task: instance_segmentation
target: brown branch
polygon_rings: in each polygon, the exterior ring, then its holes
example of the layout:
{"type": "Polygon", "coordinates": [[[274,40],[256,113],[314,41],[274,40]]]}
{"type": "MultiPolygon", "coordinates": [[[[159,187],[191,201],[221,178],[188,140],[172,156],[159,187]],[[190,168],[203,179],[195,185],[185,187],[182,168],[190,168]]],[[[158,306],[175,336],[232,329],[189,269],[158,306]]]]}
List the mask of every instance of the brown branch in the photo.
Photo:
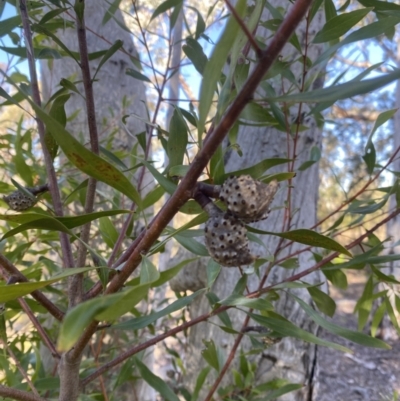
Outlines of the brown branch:
{"type": "Polygon", "coordinates": [[[26,301],[22,298],[18,298],[18,302],[19,302],[22,308],[28,316],[34,326],[42,339],[51,352],[52,356],[59,359],[61,357],[60,356],[55,347],[53,343],[47,334],[43,327],[37,319],[28,305],[26,301]]]}
{"type": "MultiPolygon", "coordinates": [[[[33,101],[39,106],[41,106],[41,98],[39,88],[34,55],[34,50],[33,46],[32,35],[27,7],[26,0],[20,0],[20,8],[27,53],[27,58],[29,67],[31,82],[31,86],[33,101]]],[[[36,118],[41,146],[44,158],[49,183],[49,187],[52,199],[54,210],[57,216],[63,216],[63,211],[60,193],[58,186],[57,179],[52,158],[47,148],[45,141],[45,130],[43,122],[37,116],[36,118]]],[[[61,232],[59,233],[62,252],[62,258],[64,267],[72,267],[74,266],[71,246],[67,234],[61,232]]]]}
{"type": "Polygon", "coordinates": [[[22,401],[46,401],[46,399],[28,392],[11,388],[1,385],[0,386],[0,396],[5,397],[11,398],[15,400],[22,401]]]}
{"type": "Polygon", "coordinates": [[[248,40],[248,41],[255,51],[258,58],[261,58],[262,54],[262,50],[258,45],[253,35],[249,30],[243,20],[232,5],[229,0],[225,0],[225,2],[229,10],[232,14],[236,20],[242,30],[246,36],[248,40]]]}
{"type": "MultiPolygon", "coordinates": [[[[59,321],[63,320],[64,313],[45,296],[41,291],[35,290],[30,295],[38,302],[54,317],[59,321]]],[[[29,281],[9,260],[0,253],[0,265],[10,276],[14,276],[18,282],[27,282],[29,281]]]]}
{"type": "MultiPolygon", "coordinates": [[[[142,239],[132,253],[124,266],[119,273],[112,278],[105,292],[107,294],[114,293],[120,289],[133,271],[137,268],[142,259],[142,255],[147,253],[169,222],[184,204],[192,197],[193,187],[217,148],[221,143],[243,109],[252,98],[255,91],[263,77],[278,56],[283,47],[294,31],[297,26],[304,16],[312,0],[297,0],[280,26],[267,48],[262,54],[258,63],[236,98],[226,112],[219,123],[207,136],[200,151],[194,159],[187,173],[169,200],[167,201],[144,234],[142,239]]],[[[71,352],[72,358],[78,358],[90,337],[87,329],[82,337],[71,352]]],[[[92,327],[92,335],[97,328],[92,327]]]]}
{"type": "Polygon", "coordinates": [[[206,397],[204,401],[211,401],[214,394],[226,373],[236,354],[238,348],[244,336],[244,330],[247,326],[250,320],[250,316],[247,314],[241,330],[236,339],[228,357],[224,365],[219,373],[217,378],[214,382],[206,397]]]}
{"type": "MultiPolygon", "coordinates": [[[[206,313],[180,325],[141,344],[131,348],[119,355],[118,357],[107,363],[82,380],[82,386],[85,386],[105,372],[121,363],[130,357],[162,341],[166,338],[177,334],[201,322],[207,321],[211,317],[223,312],[231,308],[231,306],[222,306],[209,313],[206,313]]],[[[321,268],[327,263],[338,257],[339,252],[334,252],[313,266],[301,272],[282,281],[257,290],[247,295],[248,298],[258,298],[259,296],[272,290],[275,286],[290,282],[296,281],[321,268]]],[[[357,245],[372,233],[392,219],[397,215],[400,214],[400,209],[397,209],[386,218],[379,222],[370,230],[346,246],[345,249],[351,249],[357,245]]]]}
{"type": "Polygon", "coordinates": [[[27,383],[30,389],[31,389],[35,396],[39,397],[40,396],[26,372],[22,367],[18,359],[12,350],[8,345],[6,341],[0,339],[1,344],[2,343],[6,350],[9,354],[11,358],[14,362],[17,367],[17,368],[27,383]]]}
{"type": "MultiPolygon", "coordinates": [[[[91,150],[94,154],[99,155],[99,140],[96,119],[96,114],[93,87],[93,82],[91,76],[88,52],[84,15],[82,19],[77,16],[76,21],[78,44],[79,44],[80,64],[85,94],[86,109],[91,150]]],[[[71,278],[69,284],[69,306],[72,307],[82,301],[83,295],[83,274],[79,274],[71,278]]],[[[86,258],[87,250],[84,243],[88,243],[90,235],[91,222],[89,222],[82,227],[80,236],[82,240],[79,243],[78,247],[77,266],[84,266],[86,258]]],[[[95,199],[97,180],[89,176],[89,179],[85,203],[85,214],[93,213],[95,199]]]]}

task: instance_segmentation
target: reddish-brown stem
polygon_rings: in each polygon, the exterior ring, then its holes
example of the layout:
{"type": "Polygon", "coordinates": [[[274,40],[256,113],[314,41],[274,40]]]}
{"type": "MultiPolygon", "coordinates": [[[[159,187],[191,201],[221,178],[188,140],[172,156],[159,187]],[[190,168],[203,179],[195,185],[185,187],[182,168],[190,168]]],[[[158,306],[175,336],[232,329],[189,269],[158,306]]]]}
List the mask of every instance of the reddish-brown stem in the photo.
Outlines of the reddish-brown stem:
{"type": "Polygon", "coordinates": [[[22,367],[18,359],[12,350],[8,345],[7,342],[0,338],[0,342],[7,351],[11,358],[14,362],[23,377],[27,383],[29,387],[34,394],[39,397],[40,396],[38,392],[34,386],[27,373],[22,367]]]}
{"type": "MultiPolygon", "coordinates": [[[[90,141],[90,146],[93,153],[99,155],[99,142],[96,119],[96,114],[92,79],[90,70],[84,14],[81,19],[77,16],[76,20],[78,44],[79,44],[80,64],[82,75],[82,79],[85,93],[86,111],[90,141]]],[[[71,278],[68,291],[70,308],[82,301],[83,293],[83,275],[79,274],[71,278]]],[[[87,250],[84,244],[89,242],[91,223],[89,222],[82,227],[80,236],[82,240],[78,245],[77,266],[84,266],[86,258],[87,250]]],[[[90,177],[86,193],[85,206],[85,214],[93,213],[97,182],[95,178],[90,177]]]]}
{"type": "Polygon", "coordinates": [[[2,385],[0,385],[0,396],[5,397],[11,398],[11,399],[19,401],[47,401],[47,400],[39,396],[37,396],[29,392],[7,387],[2,385]]]}
{"type": "Polygon", "coordinates": [[[225,0],[225,2],[229,10],[232,14],[247,38],[249,43],[255,52],[259,59],[262,55],[262,51],[260,47],[258,45],[253,35],[248,29],[244,21],[238,14],[236,10],[232,5],[229,0],[225,0]]]}
{"type": "MultiPolygon", "coordinates": [[[[40,291],[36,290],[29,294],[38,302],[54,317],[59,321],[63,320],[64,313],[56,306],[44,295],[40,291]]],[[[28,282],[28,280],[11,262],[0,253],[0,265],[10,276],[14,276],[18,282],[28,282]]]]}
{"type": "Polygon", "coordinates": [[[51,340],[48,336],[42,325],[40,323],[35,316],[25,300],[22,298],[18,298],[18,302],[19,302],[22,308],[29,318],[36,329],[38,333],[44,342],[51,352],[52,356],[59,359],[61,357],[60,356],[51,340]]]}
{"type": "MultiPolygon", "coordinates": [[[[32,35],[27,7],[26,0],[20,0],[20,6],[21,16],[25,38],[27,53],[27,57],[31,81],[31,86],[33,101],[39,106],[41,106],[41,100],[35,62],[33,46],[32,35]]],[[[45,141],[45,128],[43,123],[40,119],[36,117],[41,146],[44,158],[49,185],[51,195],[54,209],[57,216],[63,216],[63,209],[55,171],[52,158],[47,148],[45,141]]],[[[74,265],[73,257],[70,243],[67,234],[61,232],[59,233],[62,252],[62,258],[64,267],[73,267],[74,265]]]]}
{"type": "Polygon", "coordinates": [[[214,394],[220,384],[222,380],[229,368],[236,354],[238,348],[244,336],[244,328],[246,328],[248,324],[250,319],[249,315],[247,315],[243,324],[241,332],[237,336],[227,359],[224,365],[218,375],[217,379],[215,380],[204,401],[211,401],[214,394]]]}

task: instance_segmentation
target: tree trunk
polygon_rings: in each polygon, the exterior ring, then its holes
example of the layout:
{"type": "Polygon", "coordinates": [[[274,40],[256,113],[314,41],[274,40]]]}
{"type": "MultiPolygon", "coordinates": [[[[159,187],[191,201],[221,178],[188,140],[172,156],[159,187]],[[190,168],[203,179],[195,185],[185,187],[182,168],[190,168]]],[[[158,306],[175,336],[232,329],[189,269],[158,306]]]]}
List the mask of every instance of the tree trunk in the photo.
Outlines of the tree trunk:
{"type": "MultiPolygon", "coordinates": [[[[305,384],[303,389],[280,398],[284,400],[315,400],[314,382],[317,363],[317,349],[315,345],[285,337],[281,342],[267,349],[256,358],[257,366],[256,379],[257,383],[263,383],[276,378],[285,378],[293,382],[305,384]]],[[[249,167],[262,160],[275,157],[292,158],[294,142],[287,134],[268,127],[263,128],[245,127],[240,130],[237,141],[243,153],[242,158],[235,152],[229,152],[226,158],[226,172],[249,167]]],[[[293,183],[291,202],[292,223],[290,229],[312,227],[317,221],[317,201],[319,184],[318,164],[304,171],[298,171],[293,183]]],[[[205,363],[198,351],[204,347],[203,340],[213,339],[214,343],[228,354],[236,337],[219,329],[220,321],[215,317],[209,320],[217,324],[202,323],[191,329],[187,361],[189,385],[193,387],[198,374],[205,363]]],[[[306,117],[302,124],[310,128],[306,131],[300,132],[295,151],[296,157],[295,171],[301,164],[309,159],[312,146],[321,147],[321,133],[312,117],[306,117]]],[[[295,324],[311,332],[316,332],[316,327],[292,298],[282,291],[276,304],[276,311],[286,317],[295,324]]],[[[241,274],[237,268],[223,268],[212,290],[221,299],[230,295],[241,274]]],[[[311,266],[313,260],[311,252],[299,254],[299,267],[295,270],[274,267],[269,276],[268,284],[276,283],[311,266]]],[[[281,232],[283,228],[284,208],[272,211],[268,219],[251,226],[264,230],[281,232]]],[[[273,254],[280,239],[274,236],[262,236],[262,240],[269,252],[260,247],[253,249],[253,254],[265,257],[273,254]]],[[[210,310],[208,299],[204,297],[195,301],[191,308],[191,318],[195,317],[210,310]]],[[[283,206],[287,200],[288,189],[286,181],[281,187],[271,207],[283,206]]],[[[240,330],[245,318],[245,314],[235,311],[229,312],[234,328],[240,330]]],[[[316,15],[309,29],[309,34],[316,32],[324,23],[322,15],[316,15]]],[[[322,51],[322,47],[313,45],[308,50],[308,57],[314,61],[322,51]]],[[[279,259],[304,247],[296,243],[280,252],[279,259]]],[[[325,281],[319,271],[305,278],[306,282],[313,283],[325,281]]],[[[258,281],[253,274],[248,281],[249,291],[257,290],[258,281]]],[[[294,290],[295,294],[311,304],[308,292],[304,290],[294,290]]],[[[304,22],[297,31],[300,42],[304,43],[306,35],[304,22]]],[[[290,60],[299,55],[289,55],[293,48],[287,44],[283,57],[290,60]]],[[[298,107],[292,109],[288,124],[295,122],[298,116],[298,107]]],[[[297,63],[298,69],[291,72],[301,81],[303,66],[297,63]]],[[[229,373],[225,376],[222,386],[232,381],[229,373]]],[[[209,374],[206,384],[211,385],[216,377],[209,374]]],[[[246,339],[241,346],[245,349],[249,349],[250,343],[246,339]]],[[[313,86],[321,86],[323,80],[317,80],[313,86]]],[[[286,168],[276,168],[274,172],[287,171],[286,168]]],[[[199,275],[195,268],[194,275],[199,275]]]]}

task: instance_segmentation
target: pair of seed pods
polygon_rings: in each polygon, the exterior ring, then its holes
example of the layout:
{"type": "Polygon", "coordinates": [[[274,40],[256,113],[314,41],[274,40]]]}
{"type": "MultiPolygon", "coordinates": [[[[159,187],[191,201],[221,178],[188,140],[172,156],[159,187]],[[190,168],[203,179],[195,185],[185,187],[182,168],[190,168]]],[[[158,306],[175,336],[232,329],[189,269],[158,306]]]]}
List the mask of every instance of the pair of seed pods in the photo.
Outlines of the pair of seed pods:
{"type": "Polygon", "coordinates": [[[219,199],[224,202],[227,207],[227,211],[223,211],[212,202],[205,205],[204,210],[208,213],[209,218],[205,225],[205,244],[211,257],[221,265],[230,267],[247,265],[253,262],[257,258],[250,253],[245,223],[257,222],[268,217],[269,211],[269,207],[278,189],[279,185],[276,180],[266,184],[254,179],[248,175],[228,178],[220,188],[219,193],[219,199]]]}

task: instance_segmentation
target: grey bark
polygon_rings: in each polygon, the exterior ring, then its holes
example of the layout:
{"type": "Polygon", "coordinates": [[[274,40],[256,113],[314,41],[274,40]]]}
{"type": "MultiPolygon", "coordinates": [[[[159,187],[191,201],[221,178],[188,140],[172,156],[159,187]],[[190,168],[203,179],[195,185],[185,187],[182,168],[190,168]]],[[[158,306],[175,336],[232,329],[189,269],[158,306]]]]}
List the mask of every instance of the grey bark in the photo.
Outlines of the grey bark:
{"type": "MultiPolygon", "coordinates": [[[[277,378],[285,378],[293,382],[302,383],[306,386],[301,390],[280,398],[285,401],[310,400],[317,399],[314,387],[315,374],[317,369],[317,349],[315,345],[302,342],[287,337],[279,343],[265,351],[257,357],[257,367],[256,379],[259,384],[277,378]]],[[[243,157],[231,152],[226,159],[226,171],[232,171],[251,166],[264,159],[275,157],[291,157],[287,153],[287,135],[272,128],[259,128],[247,127],[239,130],[238,143],[243,153],[243,157]]],[[[312,227],[317,221],[317,202],[319,182],[318,164],[302,172],[298,172],[293,182],[292,201],[293,220],[290,229],[312,227]]],[[[209,319],[216,324],[202,323],[191,329],[186,364],[188,371],[188,380],[184,382],[193,388],[199,372],[205,364],[199,352],[204,346],[202,341],[212,339],[217,346],[229,353],[235,338],[217,327],[220,322],[217,317],[209,319]]],[[[296,153],[297,157],[296,168],[309,158],[310,149],[314,146],[321,147],[321,130],[317,128],[314,119],[308,116],[303,123],[310,129],[300,132],[296,153]]],[[[280,292],[280,299],[276,303],[276,311],[285,316],[295,324],[307,330],[315,333],[317,329],[294,300],[284,292],[280,292]]],[[[236,268],[223,268],[212,290],[221,299],[230,295],[241,274],[236,268]]],[[[268,284],[276,283],[311,266],[313,262],[311,253],[307,252],[299,256],[299,267],[293,271],[277,267],[273,268],[268,280],[268,284]]],[[[272,212],[268,219],[252,226],[265,230],[281,232],[284,210],[281,208],[272,212]]],[[[192,318],[209,311],[210,307],[207,299],[203,297],[195,301],[190,310],[192,318]]],[[[182,272],[181,278],[190,274],[195,277],[204,276],[205,264],[189,267],[182,272]]],[[[287,195],[287,185],[283,184],[271,207],[283,206],[287,195]]],[[[271,255],[275,251],[278,239],[272,236],[263,236],[262,240],[271,255]]],[[[229,311],[234,328],[240,329],[245,317],[243,313],[229,311]]],[[[321,15],[316,15],[309,31],[311,35],[321,28],[324,22],[321,15]]],[[[309,284],[324,281],[321,272],[316,272],[305,279],[309,284]]],[[[308,55],[312,61],[316,59],[323,49],[319,46],[311,46],[308,55]]],[[[280,258],[301,248],[299,244],[294,244],[279,254],[280,258]]],[[[286,46],[283,57],[290,60],[297,57],[290,46],[286,46]]],[[[310,303],[312,303],[306,291],[296,289],[295,294],[310,303]]],[[[204,397],[208,387],[213,383],[215,376],[209,375],[200,399],[204,397]]],[[[249,291],[256,290],[258,281],[254,277],[249,277],[249,291]]],[[[304,44],[305,32],[304,23],[297,31],[300,42],[304,44]]],[[[264,248],[253,248],[253,253],[262,257],[269,256],[264,248]]],[[[298,62],[292,71],[296,77],[301,77],[302,67],[298,62]]],[[[297,108],[290,111],[290,124],[297,118],[297,108]]],[[[227,385],[231,380],[228,372],[221,386],[227,385]]],[[[242,345],[244,349],[249,349],[250,344],[245,340],[242,345]]],[[[315,86],[319,86],[324,82],[320,79],[315,81],[315,86]]],[[[274,5],[283,4],[275,0],[274,5]]],[[[279,90],[280,81],[275,87],[279,90]]],[[[291,150],[293,143],[289,139],[291,150]]],[[[286,167],[275,171],[284,171],[286,167]]]]}

